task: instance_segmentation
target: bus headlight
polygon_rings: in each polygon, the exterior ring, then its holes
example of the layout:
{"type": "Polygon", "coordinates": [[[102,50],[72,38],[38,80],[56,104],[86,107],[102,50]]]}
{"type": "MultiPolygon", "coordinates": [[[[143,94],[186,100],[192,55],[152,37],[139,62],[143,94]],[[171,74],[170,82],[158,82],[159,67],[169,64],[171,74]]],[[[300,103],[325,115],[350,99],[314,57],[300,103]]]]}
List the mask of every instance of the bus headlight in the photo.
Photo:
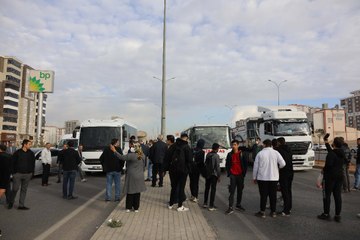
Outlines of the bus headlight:
{"type": "Polygon", "coordinates": [[[310,158],[309,156],[308,161],[312,162],[315,161],[315,157],[313,156],[311,157],[310,158]]]}

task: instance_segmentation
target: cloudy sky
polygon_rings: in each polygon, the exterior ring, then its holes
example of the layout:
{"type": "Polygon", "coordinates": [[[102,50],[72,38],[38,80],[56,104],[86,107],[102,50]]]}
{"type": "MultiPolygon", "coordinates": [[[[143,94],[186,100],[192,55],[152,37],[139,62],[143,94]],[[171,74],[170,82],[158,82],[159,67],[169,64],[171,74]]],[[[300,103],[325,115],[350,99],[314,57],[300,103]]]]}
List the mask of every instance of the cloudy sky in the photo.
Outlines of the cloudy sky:
{"type": "MultiPolygon", "coordinates": [[[[274,105],[278,102],[276,88],[268,79],[276,81],[289,80],[281,86],[281,104],[297,103],[318,106],[327,101],[331,106],[338,103],[340,98],[345,97],[352,91],[360,88],[359,80],[360,70],[360,0],[270,0],[266,1],[256,0],[243,1],[239,0],[168,0],[167,17],[167,78],[177,78],[168,82],[167,95],[167,132],[176,132],[196,123],[231,123],[236,112],[247,111],[256,105],[274,105]]],[[[105,0],[101,1],[87,0],[0,0],[0,55],[15,56],[34,68],[54,70],[56,75],[55,92],[49,96],[47,107],[47,121],[49,125],[63,126],[63,122],[69,119],[106,118],[115,115],[124,117],[152,135],[156,134],[160,127],[161,83],[152,76],[161,77],[163,0],[105,0]]]]}

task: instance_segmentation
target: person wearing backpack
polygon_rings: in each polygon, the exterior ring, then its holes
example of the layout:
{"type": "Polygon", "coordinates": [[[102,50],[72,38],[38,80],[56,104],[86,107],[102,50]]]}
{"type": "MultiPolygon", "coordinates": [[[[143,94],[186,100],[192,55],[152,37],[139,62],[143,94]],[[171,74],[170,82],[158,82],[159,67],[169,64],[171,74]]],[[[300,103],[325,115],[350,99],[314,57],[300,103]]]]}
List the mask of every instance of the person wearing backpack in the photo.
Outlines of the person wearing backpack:
{"type": "Polygon", "coordinates": [[[229,190],[230,194],[229,199],[229,208],[225,213],[228,215],[234,213],[233,208],[235,191],[237,188],[237,197],[236,210],[245,211],[241,204],[242,197],[242,193],[244,186],[244,180],[247,170],[247,164],[246,160],[242,157],[242,153],[239,149],[239,140],[234,140],[231,142],[232,150],[227,156],[226,159],[226,167],[227,175],[230,180],[229,190]]]}
{"type": "Polygon", "coordinates": [[[211,187],[210,202],[210,204],[208,210],[211,211],[215,211],[216,209],[214,203],[216,192],[216,187],[218,182],[220,182],[220,176],[221,172],[220,165],[220,158],[218,154],[217,153],[219,150],[220,145],[218,143],[214,143],[212,146],[212,151],[206,155],[205,165],[206,173],[205,191],[204,198],[204,203],[203,207],[207,209],[208,198],[209,192],[211,187]]]}
{"type": "Polygon", "coordinates": [[[188,136],[186,133],[182,133],[180,138],[177,139],[175,143],[169,150],[170,161],[169,168],[169,172],[171,183],[171,193],[170,200],[168,208],[172,210],[174,202],[178,199],[178,206],[177,211],[180,212],[188,211],[189,209],[183,206],[183,202],[184,202],[186,198],[185,191],[185,187],[191,161],[192,161],[192,152],[188,144],[188,136]]]}
{"type": "Polygon", "coordinates": [[[190,187],[191,195],[192,195],[190,199],[191,201],[196,203],[198,202],[199,182],[200,173],[201,171],[204,167],[204,161],[205,153],[203,149],[205,144],[205,140],[201,139],[199,139],[195,148],[193,152],[194,160],[192,163],[191,169],[189,174],[190,182],[190,187]]]}

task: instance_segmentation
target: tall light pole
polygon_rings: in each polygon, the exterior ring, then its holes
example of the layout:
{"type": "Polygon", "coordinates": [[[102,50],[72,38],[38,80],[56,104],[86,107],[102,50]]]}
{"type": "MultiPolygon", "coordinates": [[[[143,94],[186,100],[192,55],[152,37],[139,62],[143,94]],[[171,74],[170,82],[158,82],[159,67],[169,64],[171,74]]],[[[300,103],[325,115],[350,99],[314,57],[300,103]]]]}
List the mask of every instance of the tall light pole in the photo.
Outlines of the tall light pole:
{"type": "Polygon", "coordinates": [[[272,83],[277,87],[278,99],[278,107],[280,104],[280,88],[281,84],[287,82],[287,80],[284,80],[280,82],[279,83],[271,80],[267,80],[272,83]]]}
{"type": "Polygon", "coordinates": [[[164,10],[163,29],[163,50],[162,69],[162,97],[161,116],[161,135],[165,136],[166,132],[166,0],[164,0],[164,10]]]}

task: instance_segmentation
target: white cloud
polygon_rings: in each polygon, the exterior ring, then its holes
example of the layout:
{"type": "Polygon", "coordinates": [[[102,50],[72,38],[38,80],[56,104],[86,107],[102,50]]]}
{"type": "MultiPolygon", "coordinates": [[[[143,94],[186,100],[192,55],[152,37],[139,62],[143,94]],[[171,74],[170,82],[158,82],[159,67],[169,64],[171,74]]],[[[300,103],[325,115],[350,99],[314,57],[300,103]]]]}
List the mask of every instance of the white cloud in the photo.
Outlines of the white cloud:
{"type": "MultiPolygon", "coordinates": [[[[175,132],[191,124],[206,121],[206,115],[216,116],[212,120],[229,122],[229,111],[223,107],[227,104],[236,104],[240,106],[274,104],[276,100],[276,88],[266,80],[289,80],[282,86],[281,99],[285,102],[297,102],[327,98],[336,99],[359,87],[359,78],[360,47],[358,39],[360,34],[360,2],[356,0],[337,1],[333,0],[303,1],[278,0],[266,1],[249,1],[227,0],[226,4],[215,0],[202,1],[188,0],[168,1],[167,62],[167,78],[177,77],[167,84],[169,132],[175,132]]],[[[68,119],[100,118],[121,115],[135,122],[141,128],[154,133],[159,127],[160,117],[161,85],[153,76],[161,77],[163,0],[131,0],[123,1],[105,0],[96,2],[83,0],[79,1],[48,1],[44,0],[28,1],[2,0],[0,11],[0,55],[14,55],[35,68],[52,69],[56,72],[56,92],[48,97],[47,118],[49,123],[60,125],[68,119]]]]}

